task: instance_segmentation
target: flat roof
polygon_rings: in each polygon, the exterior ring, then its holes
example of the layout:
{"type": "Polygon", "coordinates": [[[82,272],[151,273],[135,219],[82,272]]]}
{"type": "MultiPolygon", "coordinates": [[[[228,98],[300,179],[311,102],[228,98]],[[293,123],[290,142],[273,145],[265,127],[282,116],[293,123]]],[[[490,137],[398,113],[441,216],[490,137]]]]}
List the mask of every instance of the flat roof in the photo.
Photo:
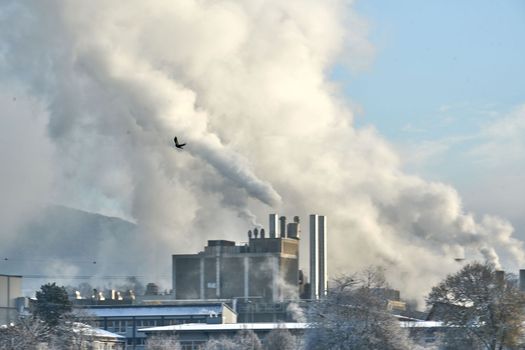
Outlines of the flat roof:
{"type": "Polygon", "coordinates": [[[288,323],[260,323],[244,323],[222,324],[189,323],[185,324],[165,326],[145,328],[140,329],[137,331],[148,332],[182,331],[228,331],[251,330],[262,330],[285,329],[305,329],[309,327],[308,323],[286,322],[288,323]]]}
{"type": "Polygon", "coordinates": [[[120,306],[116,307],[95,307],[78,309],[97,317],[144,317],[167,316],[192,316],[196,315],[200,316],[215,315],[223,314],[222,313],[224,306],[223,304],[216,304],[212,305],[174,306],[130,306],[124,307],[120,306]]]}
{"type": "MultiPolygon", "coordinates": [[[[227,331],[254,330],[293,329],[306,329],[310,327],[308,323],[286,322],[288,323],[264,323],[244,323],[222,324],[189,323],[185,324],[164,326],[145,328],[137,329],[141,332],[163,332],[196,331],[227,331]]],[[[404,321],[406,322],[398,322],[402,328],[436,328],[445,326],[443,322],[427,321],[404,321]]]]}
{"type": "Polygon", "coordinates": [[[438,328],[447,326],[442,322],[440,321],[401,321],[399,325],[403,328],[438,328]]]}
{"type": "Polygon", "coordinates": [[[99,328],[95,328],[91,326],[85,324],[79,323],[75,323],[73,329],[74,332],[81,333],[81,332],[87,335],[93,336],[96,337],[111,338],[116,339],[123,340],[127,337],[125,337],[121,335],[104,330],[99,328]]]}

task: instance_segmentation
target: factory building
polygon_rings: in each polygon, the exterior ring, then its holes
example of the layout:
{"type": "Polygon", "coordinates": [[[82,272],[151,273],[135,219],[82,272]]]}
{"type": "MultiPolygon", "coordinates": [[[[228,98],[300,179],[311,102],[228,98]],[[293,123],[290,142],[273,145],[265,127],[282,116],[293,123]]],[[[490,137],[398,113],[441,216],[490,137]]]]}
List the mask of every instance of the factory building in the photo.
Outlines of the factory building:
{"type": "Polygon", "coordinates": [[[263,228],[258,228],[248,231],[248,243],[241,245],[236,245],[234,241],[220,240],[209,240],[204,250],[196,254],[187,254],[173,255],[173,291],[175,299],[181,300],[188,299],[258,299],[270,302],[276,302],[296,298],[299,293],[299,250],[300,228],[299,218],[295,217],[293,222],[287,224],[284,215],[277,219],[277,214],[271,214],[268,236],[263,228]]]}

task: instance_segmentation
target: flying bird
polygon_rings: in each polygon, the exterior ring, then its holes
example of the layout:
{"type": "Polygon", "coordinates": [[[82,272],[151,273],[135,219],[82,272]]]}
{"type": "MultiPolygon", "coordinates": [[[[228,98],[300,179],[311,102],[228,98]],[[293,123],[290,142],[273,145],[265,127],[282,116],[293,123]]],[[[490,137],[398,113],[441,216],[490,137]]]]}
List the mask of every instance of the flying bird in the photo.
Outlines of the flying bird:
{"type": "Polygon", "coordinates": [[[183,149],[183,148],[186,144],[187,143],[179,144],[177,137],[174,137],[175,147],[179,149],[183,149]]]}

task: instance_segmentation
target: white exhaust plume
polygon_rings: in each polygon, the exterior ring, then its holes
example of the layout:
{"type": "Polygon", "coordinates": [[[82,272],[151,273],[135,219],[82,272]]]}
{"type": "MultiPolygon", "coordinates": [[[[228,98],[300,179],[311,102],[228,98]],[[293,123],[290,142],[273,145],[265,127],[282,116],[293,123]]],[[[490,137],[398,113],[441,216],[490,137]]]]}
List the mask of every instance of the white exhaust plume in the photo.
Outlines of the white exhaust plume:
{"type": "Polygon", "coordinates": [[[238,232],[237,238],[243,237],[247,227],[235,218],[253,212],[263,218],[271,211],[299,213],[302,218],[315,211],[330,217],[329,266],[332,271],[353,271],[372,264],[390,264],[394,287],[401,287],[405,295],[418,297],[448,272],[458,269],[454,257],[485,257],[514,270],[525,261],[521,243],[512,237],[513,227],[505,220],[489,216],[479,219],[465,210],[455,189],[441,183],[431,183],[403,173],[397,154],[372,128],[354,129],[351,110],[326,75],[333,63],[345,61],[360,67],[373,50],[366,39],[365,24],[345,1],[197,1],[133,0],[125,2],[95,0],[87,2],[62,0],[36,1],[4,0],[0,6],[0,69],[3,87],[15,82],[27,85],[28,93],[47,104],[49,136],[57,148],[58,167],[55,177],[60,186],[54,195],[63,203],[78,203],[91,195],[90,210],[97,211],[110,203],[149,233],[147,247],[155,246],[160,256],[201,247],[205,239],[238,232]],[[184,151],[177,151],[169,144],[175,135],[188,144],[184,151]]]}

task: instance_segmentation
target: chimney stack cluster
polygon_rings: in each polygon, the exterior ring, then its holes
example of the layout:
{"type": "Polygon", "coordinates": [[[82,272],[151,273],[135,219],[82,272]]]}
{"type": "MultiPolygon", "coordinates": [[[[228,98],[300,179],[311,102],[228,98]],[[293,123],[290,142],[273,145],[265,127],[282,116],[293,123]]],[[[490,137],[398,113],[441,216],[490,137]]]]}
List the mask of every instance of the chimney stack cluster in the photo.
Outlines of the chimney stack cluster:
{"type": "Polygon", "coordinates": [[[267,238],[264,228],[255,228],[248,231],[248,239],[281,238],[287,238],[300,239],[300,220],[298,216],[295,216],[293,222],[286,224],[286,217],[284,216],[279,217],[278,214],[269,214],[269,233],[267,238]]]}

